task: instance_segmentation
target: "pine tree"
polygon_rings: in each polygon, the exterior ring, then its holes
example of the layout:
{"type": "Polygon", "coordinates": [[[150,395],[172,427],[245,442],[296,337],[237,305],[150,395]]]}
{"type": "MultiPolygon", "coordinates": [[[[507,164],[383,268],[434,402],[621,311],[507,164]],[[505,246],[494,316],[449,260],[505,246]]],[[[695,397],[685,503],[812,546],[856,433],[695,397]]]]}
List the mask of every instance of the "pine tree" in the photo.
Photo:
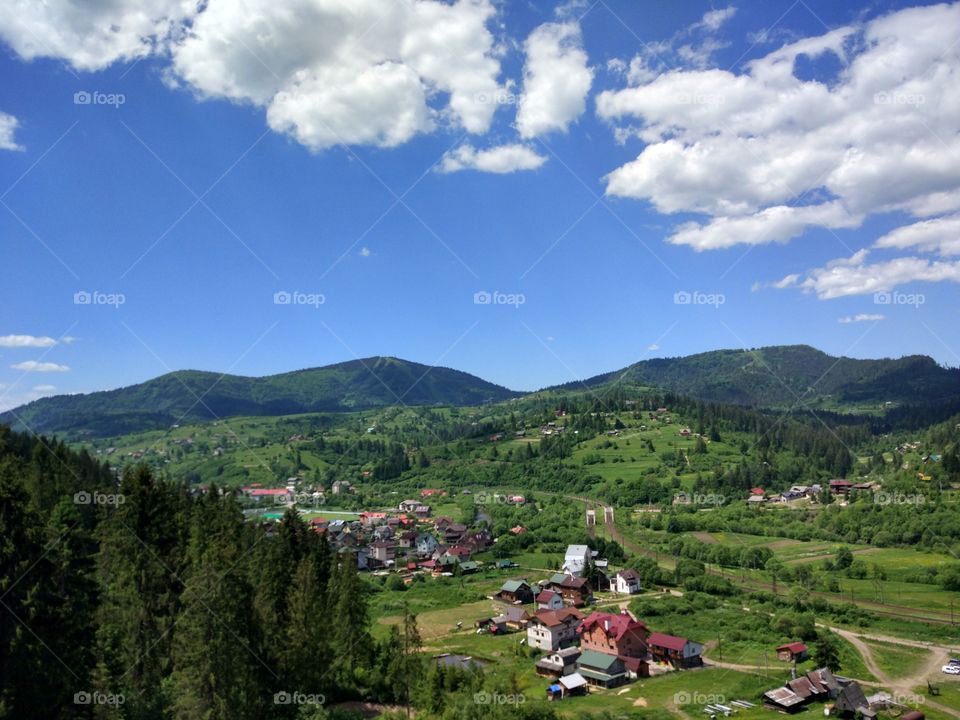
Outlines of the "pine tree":
{"type": "Polygon", "coordinates": [[[372,642],[368,632],[368,603],[365,591],[358,575],[356,557],[352,552],[341,553],[330,583],[328,601],[331,629],[331,649],[334,656],[332,667],[337,687],[348,692],[356,692],[363,683],[365,672],[372,657],[372,642]]]}

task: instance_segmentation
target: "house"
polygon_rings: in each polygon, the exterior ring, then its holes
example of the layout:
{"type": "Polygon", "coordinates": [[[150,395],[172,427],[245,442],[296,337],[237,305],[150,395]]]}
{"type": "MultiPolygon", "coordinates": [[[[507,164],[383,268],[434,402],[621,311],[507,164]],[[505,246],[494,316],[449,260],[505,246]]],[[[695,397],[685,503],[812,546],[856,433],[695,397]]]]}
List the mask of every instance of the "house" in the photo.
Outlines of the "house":
{"type": "Polygon", "coordinates": [[[640,590],[640,579],[638,574],[635,570],[627,569],[619,572],[614,576],[613,589],[616,592],[622,594],[637,594],[640,590]]]}
{"type": "Polygon", "coordinates": [[[750,495],[747,499],[747,503],[750,505],[758,505],[766,502],[766,498],[761,495],[750,495]]]}
{"type": "Polygon", "coordinates": [[[835,495],[847,495],[850,491],[853,485],[851,481],[843,479],[834,479],[829,481],[831,493],[835,495]]]}
{"type": "Polygon", "coordinates": [[[400,548],[415,548],[417,539],[417,533],[414,531],[405,531],[397,535],[397,543],[400,548]]]}
{"type": "Polygon", "coordinates": [[[535,598],[538,610],[558,610],[564,607],[564,604],[562,595],[552,590],[542,590],[535,598]]]}
{"type": "Polygon", "coordinates": [[[495,568],[499,570],[506,569],[510,569],[516,567],[516,563],[511,560],[507,558],[503,558],[496,561],[495,568]]]}
{"type": "Polygon", "coordinates": [[[765,493],[764,489],[759,487],[755,487],[750,490],[750,495],[755,496],[759,496],[764,497],[765,493]]]}
{"type": "Polygon", "coordinates": [[[763,694],[763,701],[765,705],[783,712],[791,713],[800,710],[813,700],[824,700],[836,696],[840,691],[840,687],[836,679],[828,668],[820,668],[790,680],[785,686],[773,689],[763,694]]]}
{"type": "Polygon", "coordinates": [[[441,559],[444,557],[454,558],[458,563],[469,559],[471,555],[471,552],[469,548],[461,546],[455,546],[447,549],[441,559]]]}
{"type": "Polygon", "coordinates": [[[482,552],[489,548],[493,543],[493,537],[489,530],[482,529],[478,531],[466,534],[461,540],[461,544],[469,548],[476,553],[482,552]]]}
{"type": "Polygon", "coordinates": [[[510,495],[507,499],[509,503],[521,505],[525,503],[525,497],[522,495],[510,495]]]}
{"type": "Polygon", "coordinates": [[[429,517],[431,512],[431,506],[423,504],[419,504],[414,507],[412,511],[415,516],[419,519],[425,519],[429,517]]]}
{"type": "Polygon", "coordinates": [[[421,505],[421,502],[417,500],[404,500],[399,503],[398,508],[401,512],[413,512],[417,507],[421,505]]]}
{"type": "Polygon", "coordinates": [[[492,620],[502,620],[508,630],[522,630],[527,628],[531,616],[522,607],[516,606],[509,606],[504,608],[503,613],[492,620]]]}
{"type": "Polygon", "coordinates": [[[527,529],[522,526],[518,525],[510,529],[509,532],[514,535],[517,536],[524,534],[527,529]]]}
{"type": "MultiPolygon", "coordinates": [[[[647,640],[649,632],[645,624],[634,618],[624,609],[620,614],[614,614],[594,611],[584,620],[577,631],[581,638],[581,645],[583,649],[620,656],[644,659],[648,656],[648,645],[647,640]]],[[[646,676],[647,672],[643,671],[642,676],[646,676]]]]}
{"type": "Polygon", "coordinates": [[[647,642],[651,656],[656,662],[666,662],[676,668],[690,668],[702,665],[702,659],[703,645],[681,637],[660,633],[652,633],[647,637],[647,642]]]}
{"type": "Polygon", "coordinates": [[[415,545],[418,555],[425,556],[431,555],[439,546],[439,542],[436,537],[428,533],[420,533],[416,536],[415,545]]]}
{"type": "Polygon", "coordinates": [[[352,485],[349,481],[343,480],[339,480],[332,483],[331,490],[332,494],[345,494],[353,491],[352,485]]]}
{"type": "Polygon", "coordinates": [[[244,493],[251,499],[257,502],[268,501],[278,503],[292,501],[293,493],[285,488],[245,488],[244,493]]]}
{"type": "Polygon", "coordinates": [[[786,662],[800,662],[808,658],[808,649],[806,645],[800,642],[793,642],[776,647],[777,659],[786,662]]]}
{"type": "Polygon", "coordinates": [[[494,597],[498,600],[509,603],[519,603],[523,604],[532,603],[534,599],[533,591],[530,585],[524,580],[509,580],[502,585],[501,589],[494,597]]]}
{"type": "Polygon", "coordinates": [[[574,643],[577,637],[576,631],[583,619],[583,614],[573,608],[565,608],[558,610],[538,610],[530,620],[527,626],[527,640],[528,646],[538,648],[542,650],[554,651],[574,643]]]}
{"type": "Polygon", "coordinates": [[[369,560],[375,561],[373,564],[383,567],[393,564],[395,557],[395,547],[392,542],[385,540],[379,540],[368,545],[368,554],[369,560]]]}
{"type": "Polygon", "coordinates": [[[462,539],[467,530],[466,526],[459,523],[451,523],[444,526],[442,530],[442,537],[444,542],[448,544],[456,544],[462,539]]]}
{"type": "Polygon", "coordinates": [[[478,572],[480,567],[480,563],[473,561],[466,561],[459,564],[461,574],[465,575],[474,573],[478,572]]]}
{"type": "Polygon", "coordinates": [[[616,655],[612,655],[590,650],[582,650],[580,657],[577,662],[577,672],[586,679],[587,684],[605,688],[614,688],[626,682],[628,678],[624,661],[616,655]]]}
{"type": "Polygon", "coordinates": [[[386,523],[388,515],[384,512],[373,512],[365,511],[360,513],[360,520],[362,525],[369,526],[373,526],[386,523]]]}
{"type": "Polygon", "coordinates": [[[564,561],[562,568],[564,573],[578,577],[583,571],[588,561],[592,556],[590,549],[587,545],[569,545],[566,551],[564,561]]]}
{"type": "Polygon", "coordinates": [[[587,694],[587,681],[581,674],[574,672],[575,673],[558,678],[556,683],[552,684],[547,690],[548,700],[555,700],[570,696],[584,695],[587,694]]]}
{"type": "Polygon", "coordinates": [[[865,718],[876,718],[876,712],[870,708],[861,686],[856,681],[852,681],[838,692],[832,714],[842,717],[850,717],[861,716],[865,718]]]}
{"type": "Polygon", "coordinates": [[[572,674],[576,671],[576,664],[582,652],[579,647],[567,647],[555,651],[545,657],[536,663],[536,673],[541,676],[546,677],[561,677],[572,674]]]}
{"type": "Polygon", "coordinates": [[[549,589],[560,594],[565,602],[576,607],[580,607],[584,606],[588,603],[592,593],[589,583],[583,578],[570,576],[562,574],[554,574],[546,584],[546,589],[549,589]]]}

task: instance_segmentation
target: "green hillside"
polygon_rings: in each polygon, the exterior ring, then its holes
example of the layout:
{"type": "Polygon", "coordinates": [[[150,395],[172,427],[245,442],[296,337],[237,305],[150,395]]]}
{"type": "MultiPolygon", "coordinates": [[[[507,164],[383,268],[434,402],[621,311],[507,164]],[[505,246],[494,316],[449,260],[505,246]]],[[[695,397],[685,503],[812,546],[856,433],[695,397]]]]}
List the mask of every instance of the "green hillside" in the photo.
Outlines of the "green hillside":
{"type": "Polygon", "coordinates": [[[219,417],[287,415],[310,412],[335,412],[368,409],[393,405],[476,405],[508,399],[517,394],[464,372],[387,357],[377,357],[258,378],[189,370],[170,373],[137,385],[96,393],[44,398],[0,416],[0,422],[37,433],[65,433],[71,435],[105,436],[165,428],[175,423],[211,420],[219,417]]]}
{"type": "MultiPolygon", "coordinates": [[[[923,404],[960,395],[960,370],[941,367],[930,356],[914,355],[896,359],[857,359],[831,356],[810,346],[795,345],[743,350],[717,350],[684,357],[645,360],[620,370],[596,376],[583,381],[589,387],[606,386],[615,383],[651,386],[710,401],[765,407],[790,407],[802,399],[804,404],[841,408],[846,405],[923,404]]],[[[560,388],[583,387],[581,383],[571,383],[560,388]]]]}

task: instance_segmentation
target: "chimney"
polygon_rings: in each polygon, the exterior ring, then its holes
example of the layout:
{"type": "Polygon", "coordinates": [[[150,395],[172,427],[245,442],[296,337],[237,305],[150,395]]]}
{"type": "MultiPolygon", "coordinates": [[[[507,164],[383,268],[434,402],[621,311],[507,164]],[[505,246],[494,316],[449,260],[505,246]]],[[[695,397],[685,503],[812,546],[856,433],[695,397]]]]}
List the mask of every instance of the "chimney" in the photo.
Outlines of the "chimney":
{"type": "Polygon", "coordinates": [[[610,630],[610,619],[605,617],[604,622],[604,628],[605,632],[609,632],[610,630]]]}

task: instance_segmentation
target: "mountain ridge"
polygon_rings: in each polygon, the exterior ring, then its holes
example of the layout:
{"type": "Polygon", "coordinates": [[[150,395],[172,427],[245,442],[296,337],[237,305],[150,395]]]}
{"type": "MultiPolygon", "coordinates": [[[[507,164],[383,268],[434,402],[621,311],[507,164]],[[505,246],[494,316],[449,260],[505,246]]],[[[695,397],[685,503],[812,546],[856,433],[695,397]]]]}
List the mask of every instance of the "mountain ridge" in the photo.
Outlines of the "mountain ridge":
{"type": "MultiPolygon", "coordinates": [[[[1,414],[0,422],[39,433],[65,432],[101,436],[147,429],[161,429],[177,423],[244,415],[285,415],[309,412],[338,412],[373,409],[393,405],[478,405],[509,400],[527,395],[453,368],[431,366],[390,356],[377,356],[262,376],[241,376],[197,370],[177,370],[137,384],[87,394],[54,396],[37,400],[1,414]]],[[[546,387],[536,392],[564,392],[622,386],[655,388],[713,402],[772,408],[792,407],[810,402],[858,404],[881,403],[922,405],[960,396],[960,369],[942,367],[926,355],[876,359],[837,358],[808,345],[785,345],[744,350],[717,349],[686,356],[648,359],[579,381],[546,387]]]]}

